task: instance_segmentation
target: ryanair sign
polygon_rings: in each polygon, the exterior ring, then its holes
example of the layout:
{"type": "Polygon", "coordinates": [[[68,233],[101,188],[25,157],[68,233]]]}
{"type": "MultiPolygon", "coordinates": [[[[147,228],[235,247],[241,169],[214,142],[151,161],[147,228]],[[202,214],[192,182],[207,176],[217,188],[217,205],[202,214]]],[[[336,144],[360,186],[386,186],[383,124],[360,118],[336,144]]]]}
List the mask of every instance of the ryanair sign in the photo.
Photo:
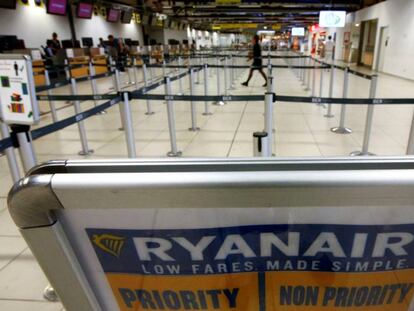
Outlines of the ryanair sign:
{"type": "Polygon", "coordinates": [[[290,224],[252,225],[196,229],[129,230],[125,229],[85,229],[121,310],[310,310],[394,310],[412,310],[411,301],[414,291],[414,224],[388,225],[290,224]]]}

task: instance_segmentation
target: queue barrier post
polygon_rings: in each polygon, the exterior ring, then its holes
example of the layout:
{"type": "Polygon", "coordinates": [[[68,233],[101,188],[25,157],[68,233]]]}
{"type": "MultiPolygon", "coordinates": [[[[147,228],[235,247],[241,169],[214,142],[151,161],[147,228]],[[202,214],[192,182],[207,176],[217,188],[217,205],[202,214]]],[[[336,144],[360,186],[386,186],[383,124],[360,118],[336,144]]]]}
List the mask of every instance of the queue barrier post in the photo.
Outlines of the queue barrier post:
{"type": "Polygon", "coordinates": [[[306,68],[307,73],[306,76],[307,77],[306,80],[306,85],[305,90],[308,91],[310,90],[310,86],[311,72],[311,60],[308,56],[306,59],[306,66],[309,68],[306,68]]]}
{"type": "MultiPolygon", "coordinates": [[[[372,104],[369,104],[367,110],[366,119],[362,149],[361,151],[355,151],[350,154],[352,156],[367,156],[376,155],[374,154],[369,152],[369,144],[373,121],[374,107],[376,107],[372,104]]],[[[377,75],[373,75],[371,79],[370,92],[370,97],[371,99],[375,98],[377,86],[377,81],[378,77],[377,75]]]]}
{"type": "MultiPolygon", "coordinates": [[[[208,82],[209,68],[207,64],[204,64],[204,95],[207,96],[208,94],[208,82]]],[[[209,110],[209,105],[208,101],[205,101],[204,104],[204,110],[203,115],[205,116],[212,115],[212,114],[209,110]]]]}
{"type": "MultiPolygon", "coordinates": [[[[195,84],[198,84],[196,85],[200,84],[200,71],[201,70],[197,70],[196,76],[196,80],[195,84]]],[[[198,59],[197,57],[197,65],[198,69],[199,69],[200,61],[199,57],[198,59]]]]}
{"type": "MultiPolygon", "coordinates": [[[[178,79],[179,85],[179,91],[177,95],[182,95],[184,94],[183,89],[182,79],[180,79],[182,78],[178,79]]],[[[181,56],[179,56],[178,59],[178,63],[180,67],[178,70],[179,75],[180,74],[182,73],[182,69],[181,66],[183,65],[181,56]]]]}
{"type": "MultiPolygon", "coordinates": [[[[330,73],[330,77],[329,94],[329,98],[332,98],[333,96],[334,86],[335,68],[334,64],[331,64],[330,73]]],[[[332,103],[328,104],[328,108],[327,112],[324,116],[324,117],[329,118],[333,118],[334,116],[332,113],[332,103]]]]}
{"type": "MultiPolygon", "coordinates": [[[[319,91],[319,97],[321,97],[322,99],[324,92],[323,88],[324,84],[324,69],[322,69],[320,70],[320,74],[319,91]]],[[[324,104],[322,103],[317,103],[316,105],[324,107],[324,104]]]]}
{"type": "Polygon", "coordinates": [[[150,81],[150,83],[153,83],[154,79],[153,68],[151,64],[151,60],[152,58],[150,53],[149,55],[148,63],[149,67],[150,81]]]}
{"type": "MultiPolygon", "coordinates": [[[[191,126],[189,129],[189,131],[199,131],[200,129],[201,128],[197,127],[197,117],[196,102],[192,100],[191,101],[191,126]]],[[[194,94],[195,85],[194,70],[193,68],[190,68],[189,72],[190,72],[189,78],[190,90],[190,95],[193,96],[194,94]]]]}
{"type": "Polygon", "coordinates": [[[232,67],[230,72],[231,80],[231,84],[230,89],[233,90],[235,89],[235,70],[234,66],[235,66],[234,58],[231,54],[230,58],[231,60],[231,65],[232,67]]]}
{"type": "MultiPolygon", "coordinates": [[[[52,119],[55,124],[58,120],[57,112],[54,101],[53,101],[49,99],[50,100],[48,100],[51,111],[52,119]]],[[[45,81],[47,86],[50,86],[51,84],[50,78],[48,70],[46,70],[44,71],[45,77],[45,81]]],[[[52,90],[48,89],[47,92],[48,96],[51,96],[52,94],[52,90]]]]}
{"type": "MultiPolygon", "coordinates": [[[[178,151],[176,137],[175,121],[174,112],[174,108],[173,103],[171,99],[167,98],[166,102],[169,130],[171,149],[171,151],[167,153],[167,156],[172,157],[179,157],[182,155],[182,151],[178,151]]],[[[165,79],[165,93],[169,98],[172,94],[171,83],[170,77],[166,76],[168,77],[163,78],[165,79]]]]}
{"type": "MultiPolygon", "coordinates": [[[[115,89],[118,95],[120,93],[122,89],[121,87],[120,76],[118,68],[116,68],[115,71],[115,89]]],[[[124,122],[123,124],[124,118],[123,120],[122,116],[124,113],[123,109],[123,105],[119,105],[119,107],[121,118],[121,127],[118,129],[121,131],[125,130],[124,129],[124,122]]]]}
{"type": "MultiPolygon", "coordinates": [[[[149,86],[147,72],[147,67],[145,63],[144,62],[142,66],[143,70],[143,75],[144,85],[146,89],[149,86]]],[[[152,109],[151,101],[148,99],[146,99],[146,104],[147,110],[145,114],[148,115],[153,115],[155,113],[152,109]]]]}
{"type": "Polygon", "coordinates": [[[25,173],[29,172],[33,167],[37,165],[37,162],[35,154],[32,143],[32,138],[29,125],[11,125],[11,129],[17,140],[19,154],[22,161],[23,168],[25,173]]]}
{"type": "Polygon", "coordinates": [[[266,157],[269,153],[268,149],[269,147],[268,133],[264,132],[254,132],[253,135],[253,153],[254,157],[266,157]]]}
{"type": "Polygon", "coordinates": [[[270,157],[272,156],[273,136],[273,93],[266,92],[265,97],[265,122],[264,127],[266,134],[267,132],[268,147],[267,154],[266,154],[262,156],[270,157]]]}
{"type": "Polygon", "coordinates": [[[167,61],[163,60],[162,65],[162,72],[163,76],[166,76],[166,62],[167,61]]]}
{"type": "Polygon", "coordinates": [[[132,115],[129,101],[130,99],[130,95],[128,92],[124,92],[123,95],[123,102],[121,102],[121,105],[123,105],[123,110],[122,108],[123,113],[122,117],[125,131],[125,135],[127,146],[128,157],[131,158],[136,158],[136,148],[133,127],[132,115]]]}
{"type": "MultiPolygon", "coordinates": [[[[221,93],[221,84],[220,71],[219,64],[220,66],[220,61],[219,57],[220,56],[216,57],[217,73],[216,82],[217,80],[217,95],[219,96],[223,95],[221,93]]],[[[214,105],[221,106],[225,105],[224,101],[220,101],[220,100],[216,102],[215,101],[214,105]]]]}
{"type": "Polygon", "coordinates": [[[302,84],[304,87],[305,83],[305,79],[306,77],[304,66],[306,65],[306,59],[304,58],[300,58],[300,66],[303,67],[299,69],[301,69],[300,78],[301,82],[302,80],[302,84]]]}
{"type": "Polygon", "coordinates": [[[316,89],[316,68],[317,64],[315,59],[312,59],[313,63],[312,76],[312,87],[311,96],[314,97],[315,97],[316,92],[315,87],[316,89]]]}
{"type": "Polygon", "coordinates": [[[134,56],[133,61],[133,70],[135,85],[135,89],[138,90],[139,88],[138,84],[137,69],[136,59],[134,56]]]}
{"type": "Polygon", "coordinates": [[[128,75],[128,82],[124,83],[127,85],[132,85],[135,83],[133,82],[132,81],[132,76],[131,69],[132,71],[132,66],[130,66],[132,63],[130,58],[130,64],[128,64],[128,61],[126,65],[129,67],[126,68],[128,75]]]}
{"type": "MultiPolygon", "coordinates": [[[[15,182],[19,181],[21,177],[15,153],[14,152],[14,147],[10,147],[4,150],[7,158],[8,164],[13,182],[15,182]]],[[[0,121],[1,135],[3,139],[10,138],[10,135],[8,126],[4,123],[0,121]]]]}
{"type": "MultiPolygon", "coordinates": [[[[345,127],[346,103],[341,105],[340,122],[338,127],[336,127],[332,128],[331,131],[338,134],[349,134],[353,131],[349,128],[345,127]]],[[[348,96],[349,75],[349,69],[347,66],[344,71],[344,77],[343,94],[343,98],[347,98],[348,96]]]]}
{"type": "Polygon", "coordinates": [[[71,72],[69,68],[69,64],[67,59],[65,59],[64,62],[65,70],[66,80],[70,80],[71,78],[71,72]]]}
{"type": "MultiPolygon", "coordinates": [[[[77,123],[81,142],[82,150],[77,154],[85,156],[92,154],[94,151],[91,149],[89,149],[88,144],[84,123],[81,118],[77,123]]],[[[72,78],[71,81],[71,89],[72,95],[76,96],[78,95],[77,88],[76,79],[72,78]]],[[[72,103],[74,103],[74,107],[76,115],[78,115],[82,113],[79,100],[76,100],[72,103]]]]}
{"type": "Polygon", "coordinates": [[[411,127],[410,133],[408,141],[407,150],[407,155],[414,155],[414,112],[413,115],[411,127]]]}
{"type": "MultiPolygon", "coordinates": [[[[93,95],[97,95],[98,94],[97,89],[96,80],[92,77],[96,74],[94,68],[94,67],[92,63],[93,62],[89,62],[89,76],[91,83],[91,87],[93,95]]],[[[95,107],[97,106],[97,102],[94,98],[93,102],[95,107]]]]}
{"type": "Polygon", "coordinates": [[[224,69],[224,95],[228,95],[228,90],[229,86],[228,79],[228,64],[227,60],[228,60],[227,56],[225,56],[224,69]]]}

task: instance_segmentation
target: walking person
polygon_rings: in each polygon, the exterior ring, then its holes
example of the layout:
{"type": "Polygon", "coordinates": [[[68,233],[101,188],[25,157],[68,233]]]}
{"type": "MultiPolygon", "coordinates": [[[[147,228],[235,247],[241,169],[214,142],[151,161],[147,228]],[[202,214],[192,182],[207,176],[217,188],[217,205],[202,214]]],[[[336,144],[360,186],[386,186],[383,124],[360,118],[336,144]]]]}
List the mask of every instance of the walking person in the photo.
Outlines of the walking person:
{"type": "Polygon", "coordinates": [[[335,44],[332,39],[332,36],[328,36],[328,41],[325,42],[325,61],[328,62],[333,61],[333,56],[335,48],[335,44]]]}
{"type": "Polygon", "coordinates": [[[254,59],[251,67],[250,70],[248,78],[246,82],[242,83],[243,86],[248,86],[248,84],[253,75],[254,70],[258,70],[265,80],[265,85],[264,83],[263,87],[267,87],[267,77],[263,70],[262,65],[261,51],[261,47],[259,43],[259,37],[260,36],[256,35],[253,38],[253,51],[252,55],[250,55],[248,60],[254,59]]]}

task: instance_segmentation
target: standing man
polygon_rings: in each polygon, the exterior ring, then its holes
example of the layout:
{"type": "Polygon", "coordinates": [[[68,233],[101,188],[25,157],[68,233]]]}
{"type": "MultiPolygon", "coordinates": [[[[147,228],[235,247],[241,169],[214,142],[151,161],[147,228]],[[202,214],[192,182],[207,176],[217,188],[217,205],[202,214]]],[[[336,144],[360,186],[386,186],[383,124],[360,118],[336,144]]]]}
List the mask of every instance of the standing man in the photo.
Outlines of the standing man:
{"type": "Polygon", "coordinates": [[[332,36],[328,36],[328,41],[325,42],[325,60],[328,61],[332,61],[333,59],[333,55],[335,47],[335,43],[332,40],[332,36]]]}
{"type": "Polygon", "coordinates": [[[263,87],[267,87],[267,77],[263,70],[262,65],[261,51],[261,47],[259,43],[259,37],[260,36],[256,35],[253,38],[253,54],[249,56],[249,57],[248,61],[252,59],[253,59],[252,67],[250,69],[249,75],[247,81],[241,84],[244,86],[248,86],[249,81],[252,77],[253,73],[254,70],[258,70],[261,74],[265,80],[265,85],[264,83],[263,87]]]}
{"type": "Polygon", "coordinates": [[[62,48],[60,41],[59,42],[58,36],[56,32],[55,31],[52,35],[51,46],[52,52],[53,50],[53,55],[56,55],[58,51],[62,48]]]}

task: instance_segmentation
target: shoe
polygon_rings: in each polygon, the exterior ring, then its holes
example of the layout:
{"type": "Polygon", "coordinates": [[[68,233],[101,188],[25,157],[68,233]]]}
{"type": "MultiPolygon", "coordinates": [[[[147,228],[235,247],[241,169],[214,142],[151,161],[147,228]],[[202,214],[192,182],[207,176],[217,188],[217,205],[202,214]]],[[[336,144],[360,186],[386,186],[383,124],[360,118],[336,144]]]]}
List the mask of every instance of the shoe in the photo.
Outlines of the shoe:
{"type": "Polygon", "coordinates": [[[261,87],[267,87],[267,83],[266,83],[261,87]]]}
{"type": "Polygon", "coordinates": [[[247,87],[248,85],[248,83],[247,82],[243,82],[243,83],[240,84],[247,87]]]}

